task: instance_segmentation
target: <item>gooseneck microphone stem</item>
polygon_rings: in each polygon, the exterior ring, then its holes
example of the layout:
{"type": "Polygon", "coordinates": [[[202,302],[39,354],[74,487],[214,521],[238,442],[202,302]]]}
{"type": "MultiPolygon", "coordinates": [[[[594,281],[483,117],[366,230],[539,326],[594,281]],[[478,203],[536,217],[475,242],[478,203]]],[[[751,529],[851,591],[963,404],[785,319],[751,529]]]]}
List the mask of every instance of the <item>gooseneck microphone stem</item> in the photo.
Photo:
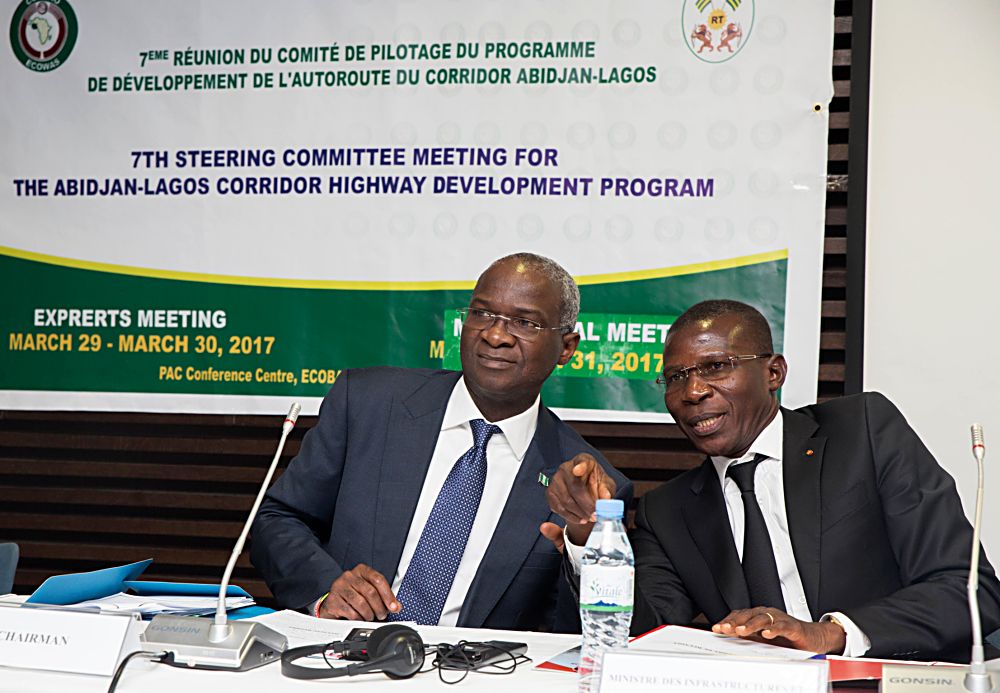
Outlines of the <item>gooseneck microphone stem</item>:
{"type": "Polygon", "coordinates": [[[980,540],[984,485],[984,463],[985,449],[982,425],[973,424],[971,428],[973,453],[977,461],[978,469],[978,478],[969,574],[967,584],[967,593],[972,626],[972,647],[969,670],[964,679],[964,688],[973,693],[989,693],[992,689],[992,680],[985,667],[984,654],[980,615],[978,600],[980,540]]]}
{"type": "Polygon", "coordinates": [[[180,615],[162,614],[155,615],[139,638],[142,651],[159,655],[166,653],[160,661],[177,667],[215,670],[246,671],[278,660],[288,646],[287,637],[264,624],[245,620],[227,623],[226,608],[226,594],[232,573],[276,468],[288,435],[294,426],[301,407],[294,403],[283,423],[279,445],[225,570],[219,591],[215,620],[180,615]]]}
{"type": "Polygon", "coordinates": [[[279,462],[288,436],[294,427],[301,409],[299,403],[293,403],[282,425],[282,432],[277,449],[251,510],[226,566],[220,586],[216,613],[213,625],[209,629],[209,641],[213,643],[219,643],[226,639],[231,633],[231,627],[227,624],[226,594],[233,570],[239,557],[242,552],[251,527],[279,462]]]}

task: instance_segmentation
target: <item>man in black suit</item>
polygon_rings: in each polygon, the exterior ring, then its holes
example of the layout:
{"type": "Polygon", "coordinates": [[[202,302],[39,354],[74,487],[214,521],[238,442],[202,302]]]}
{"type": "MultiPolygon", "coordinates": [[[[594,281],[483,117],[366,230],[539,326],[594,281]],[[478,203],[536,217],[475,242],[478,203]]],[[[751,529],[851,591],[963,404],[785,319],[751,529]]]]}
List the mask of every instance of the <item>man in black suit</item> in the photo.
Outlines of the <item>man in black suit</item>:
{"type": "Polygon", "coordinates": [[[558,519],[547,506],[544,484],[562,461],[581,453],[615,479],[619,498],[631,496],[631,484],[573,431],[540,403],[540,388],[557,364],[566,364],[580,340],[574,328],[579,305],[579,289],[564,269],[549,259],[521,252],[497,261],[480,276],[464,318],[461,339],[462,372],[385,368],[344,371],[325,398],[318,423],[305,437],[299,454],[267,495],[253,528],[251,559],[282,606],[309,611],[320,617],[368,620],[415,620],[421,623],[507,629],[579,629],[577,609],[560,576],[560,555],[539,533],[539,524],[558,519]]]}
{"type": "MultiPolygon", "coordinates": [[[[673,324],[665,341],[663,384],[667,409],[693,445],[709,459],[642,498],[631,537],[636,558],[637,597],[633,631],[642,632],[663,623],[686,625],[702,613],[717,632],[825,653],[918,659],[968,659],[971,640],[965,589],[972,535],[952,479],[937,463],[895,407],[883,396],[872,392],[793,410],[781,409],[776,398],[788,370],[783,356],[773,353],[769,325],[755,308],[732,301],[708,301],[692,307],[673,324]]],[[[580,475],[564,464],[550,486],[550,505],[567,520],[567,536],[574,545],[589,527],[590,487],[611,494],[615,485],[595,470],[580,475]]],[[[985,556],[980,563],[980,595],[984,633],[1000,626],[1000,586],[985,556]]]]}

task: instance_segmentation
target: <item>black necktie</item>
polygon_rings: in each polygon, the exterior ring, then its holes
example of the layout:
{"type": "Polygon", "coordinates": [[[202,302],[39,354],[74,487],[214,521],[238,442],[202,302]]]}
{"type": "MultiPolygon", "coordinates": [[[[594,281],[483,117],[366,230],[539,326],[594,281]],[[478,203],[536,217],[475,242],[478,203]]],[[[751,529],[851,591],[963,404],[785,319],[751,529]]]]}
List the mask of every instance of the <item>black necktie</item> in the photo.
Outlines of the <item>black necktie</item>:
{"type": "Polygon", "coordinates": [[[744,539],[742,565],[752,607],[773,607],[785,610],[785,606],[772,545],[762,512],[754,491],[754,474],[759,463],[768,457],[757,453],[752,461],[730,465],[726,475],[734,480],[740,490],[744,508],[744,539]]]}

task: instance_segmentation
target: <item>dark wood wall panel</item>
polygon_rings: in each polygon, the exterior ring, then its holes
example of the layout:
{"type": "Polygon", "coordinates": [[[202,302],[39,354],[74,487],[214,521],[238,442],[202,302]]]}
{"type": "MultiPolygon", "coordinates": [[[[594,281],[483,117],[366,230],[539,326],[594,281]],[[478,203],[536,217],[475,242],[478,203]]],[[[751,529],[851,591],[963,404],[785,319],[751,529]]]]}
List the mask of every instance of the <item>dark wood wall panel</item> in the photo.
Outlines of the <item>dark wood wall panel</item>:
{"type": "MultiPolygon", "coordinates": [[[[280,430],[280,417],[0,411],[0,540],[17,540],[22,551],[14,590],[27,594],[49,575],[94,569],[151,557],[155,559],[145,576],[155,579],[217,582],[274,450],[280,430]]],[[[833,63],[834,96],[830,113],[828,179],[818,391],[821,401],[844,394],[847,297],[847,178],[852,2],[837,1],[833,63]]],[[[592,423],[572,425],[635,482],[638,496],[699,463],[700,457],[674,425],[592,423]]],[[[271,595],[243,554],[233,579],[266,603],[271,595]]],[[[286,460],[296,453],[304,432],[315,423],[315,417],[302,417],[286,448],[286,460]]]]}

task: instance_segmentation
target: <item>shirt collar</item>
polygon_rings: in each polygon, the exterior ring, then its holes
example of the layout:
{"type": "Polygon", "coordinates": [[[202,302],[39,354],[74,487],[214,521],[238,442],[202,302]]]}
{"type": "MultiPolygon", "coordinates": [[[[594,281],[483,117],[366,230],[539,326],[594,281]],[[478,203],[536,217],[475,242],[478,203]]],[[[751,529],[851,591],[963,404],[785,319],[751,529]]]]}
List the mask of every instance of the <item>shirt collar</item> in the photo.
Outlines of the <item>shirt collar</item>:
{"type": "Polygon", "coordinates": [[[745,454],[737,459],[721,456],[712,456],[711,460],[720,479],[720,483],[724,484],[728,467],[734,463],[753,459],[756,454],[761,454],[767,457],[781,461],[783,446],[783,415],[780,409],[769,424],[761,432],[745,454]]]}
{"type": "MultiPolygon", "coordinates": [[[[499,427],[518,461],[523,460],[536,431],[540,406],[540,394],[526,410],[512,417],[492,423],[499,427]]],[[[441,431],[462,426],[469,427],[469,421],[476,419],[486,419],[475,404],[469,393],[463,376],[457,382],[449,399],[441,427],[441,431]]]]}

